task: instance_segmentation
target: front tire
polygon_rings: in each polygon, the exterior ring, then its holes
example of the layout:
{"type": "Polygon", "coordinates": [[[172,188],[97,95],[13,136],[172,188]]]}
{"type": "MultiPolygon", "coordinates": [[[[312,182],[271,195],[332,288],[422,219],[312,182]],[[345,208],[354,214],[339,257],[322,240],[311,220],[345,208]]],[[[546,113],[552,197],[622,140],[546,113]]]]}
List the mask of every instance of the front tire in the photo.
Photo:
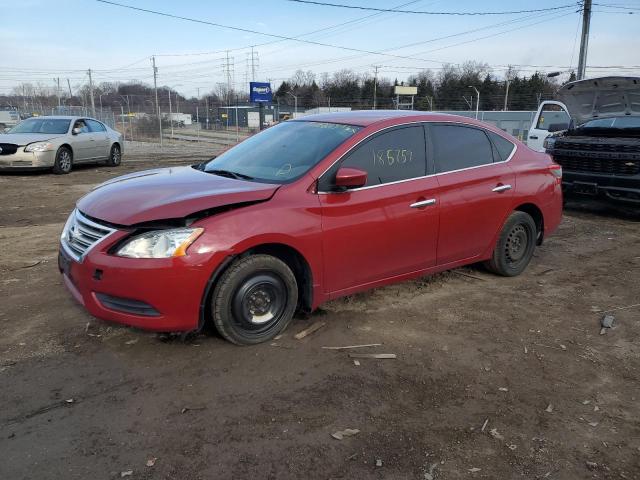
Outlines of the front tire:
{"type": "Polygon", "coordinates": [[[518,275],[523,272],[529,263],[532,257],[536,246],[537,232],[536,224],[530,215],[524,212],[518,211],[514,211],[508,218],[503,227],[491,259],[487,262],[485,262],[485,266],[491,271],[497,274],[510,277],[518,275]]]}
{"type": "Polygon", "coordinates": [[[53,173],[58,175],[63,174],[68,174],[72,170],[73,160],[73,155],[71,151],[68,147],[62,147],[59,148],[56,154],[53,169],[53,173]]]}
{"type": "Polygon", "coordinates": [[[221,276],[213,292],[211,300],[213,321],[218,332],[227,340],[238,345],[252,345],[268,341],[275,337],[289,325],[296,310],[298,298],[298,288],[295,276],[289,267],[281,260],[270,255],[258,254],[241,258],[232,264],[221,276]]]}
{"type": "Polygon", "coordinates": [[[121,162],[121,150],[119,145],[117,144],[113,144],[110,151],[109,157],[106,163],[109,166],[119,166],[121,162]]]}

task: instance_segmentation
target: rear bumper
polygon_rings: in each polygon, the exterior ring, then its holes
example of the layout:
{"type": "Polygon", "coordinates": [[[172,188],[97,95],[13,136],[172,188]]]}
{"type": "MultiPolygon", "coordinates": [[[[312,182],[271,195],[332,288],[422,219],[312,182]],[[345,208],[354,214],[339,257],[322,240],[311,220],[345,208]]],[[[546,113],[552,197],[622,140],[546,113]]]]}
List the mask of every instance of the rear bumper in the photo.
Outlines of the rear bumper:
{"type": "Polygon", "coordinates": [[[617,176],[597,174],[585,172],[575,172],[563,170],[563,189],[568,193],[574,193],[602,197],[614,201],[640,205],[640,175],[628,176],[617,176]]]}
{"type": "Polygon", "coordinates": [[[133,259],[117,257],[97,250],[90,251],[81,262],[74,261],[61,249],[59,253],[59,269],[66,287],[72,295],[89,313],[97,318],[150,331],[171,332],[182,332],[196,330],[200,324],[200,308],[208,282],[212,272],[209,268],[210,262],[198,255],[167,259],[133,259]]]}
{"type": "Polygon", "coordinates": [[[53,167],[55,160],[56,151],[36,152],[25,152],[23,147],[19,147],[16,153],[9,155],[0,155],[0,169],[12,169],[47,168],[53,167]]]}

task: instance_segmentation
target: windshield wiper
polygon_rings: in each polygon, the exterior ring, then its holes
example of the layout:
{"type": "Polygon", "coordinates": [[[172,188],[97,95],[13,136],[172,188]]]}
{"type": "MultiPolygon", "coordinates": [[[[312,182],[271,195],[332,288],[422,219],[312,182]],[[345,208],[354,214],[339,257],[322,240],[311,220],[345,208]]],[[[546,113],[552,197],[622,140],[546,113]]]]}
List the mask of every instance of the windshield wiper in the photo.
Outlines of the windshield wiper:
{"type": "Polygon", "coordinates": [[[246,180],[253,180],[253,177],[243,174],[240,173],[227,170],[216,169],[214,170],[208,170],[207,173],[211,173],[213,174],[230,178],[246,180]]]}

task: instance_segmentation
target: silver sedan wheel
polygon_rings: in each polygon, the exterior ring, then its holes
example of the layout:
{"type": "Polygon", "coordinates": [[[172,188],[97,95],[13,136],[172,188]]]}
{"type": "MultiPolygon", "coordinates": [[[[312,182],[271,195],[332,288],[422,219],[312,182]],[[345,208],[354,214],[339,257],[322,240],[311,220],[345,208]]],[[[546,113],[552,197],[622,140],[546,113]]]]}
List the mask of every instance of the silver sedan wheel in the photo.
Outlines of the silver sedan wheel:
{"type": "Polygon", "coordinates": [[[71,155],[68,150],[62,150],[59,155],[58,162],[61,171],[69,171],[71,168],[71,164],[72,160],[71,155]]]}
{"type": "Polygon", "coordinates": [[[114,145],[111,150],[111,165],[112,165],[116,166],[120,164],[121,158],[121,152],[119,147],[115,145],[114,145]]]}

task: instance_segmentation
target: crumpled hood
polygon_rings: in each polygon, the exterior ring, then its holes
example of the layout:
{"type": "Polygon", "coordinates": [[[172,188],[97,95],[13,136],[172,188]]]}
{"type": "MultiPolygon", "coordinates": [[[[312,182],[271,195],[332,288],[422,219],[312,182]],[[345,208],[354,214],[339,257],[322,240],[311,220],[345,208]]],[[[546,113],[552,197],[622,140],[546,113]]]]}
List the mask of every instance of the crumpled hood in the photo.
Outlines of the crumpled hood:
{"type": "Polygon", "coordinates": [[[89,216],[118,225],[130,225],[157,220],[182,218],[199,211],[239,203],[268,200],[280,186],[233,179],[203,172],[188,166],[156,169],[138,172],[116,178],[100,185],[79,200],[76,205],[80,211],[89,216]]]}
{"type": "Polygon", "coordinates": [[[640,77],[631,77],[613,76],[588,79],[572,82],[564,85],[558,92],[558,98],[567,106],[570,115],[575,121],[577,126],[593,118],[604,118],[625,115],[640,115],[640,77]]]}
{"type": "Polygon", "coordinates": [[[0,143],[16,144],[17,145],[24,146],[30,143],[40,141],[44,141],[48,140],[62,136],[61,134],[30,134],[0,134],[0,143]]]}

